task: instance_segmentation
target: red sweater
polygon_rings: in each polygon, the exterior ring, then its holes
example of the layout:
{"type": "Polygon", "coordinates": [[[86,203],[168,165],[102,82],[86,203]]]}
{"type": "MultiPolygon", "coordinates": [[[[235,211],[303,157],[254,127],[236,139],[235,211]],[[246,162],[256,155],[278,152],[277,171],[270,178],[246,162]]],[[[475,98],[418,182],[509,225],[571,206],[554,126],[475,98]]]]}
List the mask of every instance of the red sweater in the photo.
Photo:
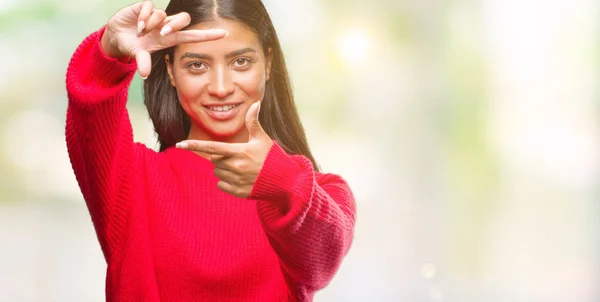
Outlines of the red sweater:
{"type": "Polygon", "coordinates": [[[249,199],[241,199],[219,191],[211,162],[189,151],[171,148],[159,153],[133,141],[133,133],[126,106],[128,88],[136,70],[136,62],[126,63],[104,56],[99,45],[102,29],[86,38],[74,53],[68,68],[66,80],[69,101],[67,114],[66,139],[72,166],[89,211],[107,264],[106,301],[311,301],[315,291],[325,287],[335,274],[353,239],[355,204],[351,191],[345,181],[337,175],[316,172],[310,161],[304,156],[289,156],[276,142],[269,152],[249,199]]]}

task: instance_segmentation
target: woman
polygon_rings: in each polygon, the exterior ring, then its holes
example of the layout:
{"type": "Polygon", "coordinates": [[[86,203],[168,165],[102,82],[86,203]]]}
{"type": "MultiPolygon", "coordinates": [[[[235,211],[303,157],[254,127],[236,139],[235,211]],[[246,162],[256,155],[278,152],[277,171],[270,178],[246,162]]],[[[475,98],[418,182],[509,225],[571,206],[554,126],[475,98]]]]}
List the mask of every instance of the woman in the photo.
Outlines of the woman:
{"type": "Polygon", "coordinates": [[[68,107],[66,137],[71,162],[90,214],[107,263],[106,292],[107,301],[311,301],[314,293],[329,283],[349,249],[354,232],[355,204],[349,187],[340,176],[318,172],[296,111],[281,48],[269,16],[260,0],[172,0],[164,12],[148,1],[134,4],[118,11],[103,28],[87,37],[74,53],[67,72],[68,107]],[[144,80],[144,100],[160,142],[160,153],[134,142],[132,128],[126,108],[127,91],[136,68],[144,80]]]}

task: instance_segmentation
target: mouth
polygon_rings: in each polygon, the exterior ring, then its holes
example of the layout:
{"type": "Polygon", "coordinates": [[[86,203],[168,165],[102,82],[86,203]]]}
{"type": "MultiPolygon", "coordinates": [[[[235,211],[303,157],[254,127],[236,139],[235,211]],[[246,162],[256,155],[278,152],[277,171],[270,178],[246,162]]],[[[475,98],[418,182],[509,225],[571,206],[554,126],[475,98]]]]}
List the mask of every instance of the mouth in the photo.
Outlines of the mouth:
{"type": "Polygon", "coordinates": [[[218,112],[224,112],[229,111],[241,105],[241,103],[237,104],[229,105],[211,106],[203,106],[207,109],[218,112]]]}
{"type": "Polygon", "coordinates": [[[240,106],[244,103],[237,103],[239,104],[216,105],[211,105],[203,106],[210,117],[215,120],[220,121],[225,121],[234,118],[239,110],[240,106]]]}

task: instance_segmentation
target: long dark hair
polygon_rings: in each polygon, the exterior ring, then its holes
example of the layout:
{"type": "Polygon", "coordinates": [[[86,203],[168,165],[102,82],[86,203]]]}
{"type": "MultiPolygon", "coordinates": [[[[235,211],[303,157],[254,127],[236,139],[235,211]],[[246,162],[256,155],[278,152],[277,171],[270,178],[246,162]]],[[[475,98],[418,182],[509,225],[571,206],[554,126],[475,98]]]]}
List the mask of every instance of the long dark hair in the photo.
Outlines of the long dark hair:
{"type": "MultiPolygon", "coordinates": [[[[189,13],[191,20],[190,26],[217,18],[234,20],[246,25],[257,35],[266,57],[270,47],[272,58],[270,78],[266,83],[264,99],[261,104],[259,120],[266,133],[280,145],[287,153],[307,156],[317,170],[316,163],[308,145],[305,133],[296,109],[288,73],[285,63],[279,40],[271,20],[261,0],[171,0],[165,11],[169,15],[185,12],[189,13]]],[[[171,86],[164,57],[168,55],[173,63],[174,47],[152,53],[152,69],[151,73],[144,83],[144,102],[157,134],[161,152],[187,138],[191,125],[190,118],[180,105],[175,88],[171,86]]]]}

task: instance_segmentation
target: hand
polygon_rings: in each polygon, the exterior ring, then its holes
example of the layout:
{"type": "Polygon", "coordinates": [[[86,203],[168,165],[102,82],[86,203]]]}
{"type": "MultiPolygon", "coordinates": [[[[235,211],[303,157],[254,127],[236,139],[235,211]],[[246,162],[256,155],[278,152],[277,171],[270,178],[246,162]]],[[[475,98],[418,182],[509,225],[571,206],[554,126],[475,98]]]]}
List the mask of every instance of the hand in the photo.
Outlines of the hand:
{"type": "Polygon", "coordinates": [[[260,124],[258,118],[258,114],[260,110],[260,100],[249,107],[246,117],[246,124],[249,134],[249,141],[246,143],[226,143],[210,141],[194,140],[186,140],[175,145],[179,148],[205,153],[208,157],[215,165],[214,173],[219,179],[217,186],[219,189],[236,197],[245,198],[249,197],[255,182],[262,168],[267,155],[273,144],[272,139],[265,133],[260,124]]]}
{"type": "Polygon", "coordinates": [[[190,24],[191,19],[188,13],[184,12],[171,16],[167,16],[164,10],[154,8],[154,4],[150,1],[136,3],[120,10],[108,21],[101,43],[102,50],[110,57],[118,58],[127,57],[135,57],[137,62],[138,70],[142,78],[147,78],[151,70],[151,62],[150,53],[182,43],[193,43],[219,39],[225,37],[228,33],[223,29],[201,30],[180,30],[190,24]]]}

